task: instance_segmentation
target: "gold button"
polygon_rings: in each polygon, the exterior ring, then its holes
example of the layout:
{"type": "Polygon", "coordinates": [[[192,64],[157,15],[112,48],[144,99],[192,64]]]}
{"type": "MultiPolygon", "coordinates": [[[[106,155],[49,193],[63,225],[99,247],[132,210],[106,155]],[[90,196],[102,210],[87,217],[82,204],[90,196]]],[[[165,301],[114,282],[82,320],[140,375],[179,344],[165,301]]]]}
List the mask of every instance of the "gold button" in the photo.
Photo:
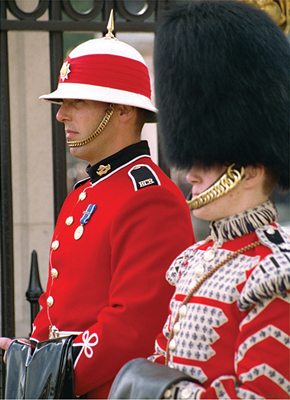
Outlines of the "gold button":
{"type": "Polygon", "coordinates": [[[192,391],[188,388],[184,388],[181,392],[181,399],[189,399],[192,393],[192,391]]]}
{"type": "Polygon", "coordinates": [[[180,308],[179,313],[180,317],[184,317],[186,315],[187,309],[186,305],[182,305],[180,308]]]}
{"type": "Polygon", "coordinates": [[[69,226],[73,224],[74,220],[72,216],[71,216],[67,218],[66,221],[66,225],[69,226]]]}
{"type": "Polygon", "coordinates": [[[215,257],[215,253],[213,249],[210,249],[206,251],[204,255],[204,258],[206,261],[210,261],[215,257]]]}
{"type": "Polygon", "coordinates": [[[272,227],[271,227],[266,230],[267,234],[272,235],[276,234],[275,233],[275,229],[272,227]]]}
{"type": "Polygon", "coordinates": [[[171,397],[172,393],[173,392],[169,389],[168,389],[164,392],[163,397],[165,399],[169,399],[171,397]]]}
{"type": "Polygon", "coordinates": [[[175,324],[173,328],[173,332],[176,334],[179,333],[180,329],[180,323],[179,322],[175,323],[175,324]]]}
{"type": "Polygon", "coordinates": [[[85,200],[86,196],[87,196],[86,192],[82,192],[81,194],[80,192],[79,199],[81,201],[85,200]]]}
{"type": "Polygon", "coordinates": [[[175,339],[172,339],[169,344],[169,349],[173,351],[174,350],[176,349],[176,343],[175,339]]]}
{"type": "Polygon", "coordinates": [[[52,307],[54,303],[54,300],[52,296],[49,296],[47,299],[47,305],[48,307],[52,307]]]}
{"type": "Polygon", "coordinates": [[[54,268],[51,269],[51,274],[52,278],[56,279],[58,276],[58,270],[54,268]]]}
{"type": "Polygon", "coordinates": [[[203,265],[200,264],[196,266],[194,272],[195,270],[195,274],[199,277],[202,276],[204,272],[204,268],[203,265]]]}
{"type": "Polygon", "coordinates": [[[57,250],[59,246],[59,242],[60,241],[57,240],[53,241],[51,247],[53,250],[57,250]]]}

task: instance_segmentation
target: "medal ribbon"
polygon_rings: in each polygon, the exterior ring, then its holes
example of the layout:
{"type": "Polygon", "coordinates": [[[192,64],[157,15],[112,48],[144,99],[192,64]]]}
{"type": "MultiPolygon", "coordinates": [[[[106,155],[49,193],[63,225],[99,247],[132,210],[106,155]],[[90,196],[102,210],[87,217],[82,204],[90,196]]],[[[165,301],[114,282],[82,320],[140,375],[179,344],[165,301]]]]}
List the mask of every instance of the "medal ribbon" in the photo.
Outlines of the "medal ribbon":
{"type": "Polygon", "coordinates": [[[81,219],[80,220],[81,225],[83,225],[87,224],[87,223],[96,209],[97,209],[97,205],[93,204],[89,204],[86,210],[86,211],[83,212],[83,215],[81,219]]]}

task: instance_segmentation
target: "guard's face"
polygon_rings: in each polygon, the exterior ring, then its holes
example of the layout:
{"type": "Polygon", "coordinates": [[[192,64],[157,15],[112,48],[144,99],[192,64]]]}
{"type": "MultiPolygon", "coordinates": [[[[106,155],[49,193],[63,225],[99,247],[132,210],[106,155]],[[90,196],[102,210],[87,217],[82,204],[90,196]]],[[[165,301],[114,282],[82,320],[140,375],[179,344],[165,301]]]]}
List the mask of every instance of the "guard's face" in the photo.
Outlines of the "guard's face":
{"type": "MultiPolygon", "coordinates": [[[[206,205],[205,205],[198,209],[192,211],[194,216],[201,219],[211,221],[215,221],[235,214],[235,213],[240,211],[237,207],[238,205],[237,198],[239,191],[239,183],[236,188],[233,189],[226,194],[206,205]]],[[[186,177],[187,181],[192,185],[192,199],[205,191],[221,177],[226,171],[228,166],[215,164],[214,166],[206,167],[195,165],[191,168],[186,177]]]]}
{"type": "MultiPolygon", "coordinates": [[[[101,121],[109,104],[100,102],[88,100],[70,99],[64,99],[63,103],[57,113],[56,117],[58,121],[64,123],[66,134],[66,139],[72,141],[77,141],[85,139],[93,133],[101,121]]],[[[70,148],[71,154],[76,157],[87,161],[92,165],[96,163],[99,159],[106,157],[106,153],[103,157],[103,153],[106,152],[106,144],[109,139],[105,131],[108,128],[106,127],[99,137],[82,147],[70,148]]]]}

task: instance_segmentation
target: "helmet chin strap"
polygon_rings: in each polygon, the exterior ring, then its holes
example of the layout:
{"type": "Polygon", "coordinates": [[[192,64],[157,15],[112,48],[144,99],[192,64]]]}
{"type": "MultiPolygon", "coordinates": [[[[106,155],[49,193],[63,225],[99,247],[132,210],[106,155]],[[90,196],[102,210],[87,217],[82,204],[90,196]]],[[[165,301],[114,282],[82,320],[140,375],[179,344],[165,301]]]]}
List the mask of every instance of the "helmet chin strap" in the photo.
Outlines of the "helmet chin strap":
{"type": "Polygon", "coordinates": [[[234,169],[235,164],[231,164],[228,168],[226,172],[213,184],[207,189],[196,197],[190,200],[187,200],[187,203],[191,211],[192,210],[198,209],[212,202],[217,199],[226,194],[235,187],[240,182],[244,175],[244,169],[242,166],[239,171],[238,169],[234,169]]]}
{"type": "Polygon", "coordinates": [[[91,135],[84,139],[76,141],[73,141],[67,140],[67,143],[69,147],[80,147],[85,145],[89,143],[101,133],[109,121],[113,113],[114,109],[114,104],[110,104],[109,108],[107,109],[103,118],[99,125],[91,135]]]}

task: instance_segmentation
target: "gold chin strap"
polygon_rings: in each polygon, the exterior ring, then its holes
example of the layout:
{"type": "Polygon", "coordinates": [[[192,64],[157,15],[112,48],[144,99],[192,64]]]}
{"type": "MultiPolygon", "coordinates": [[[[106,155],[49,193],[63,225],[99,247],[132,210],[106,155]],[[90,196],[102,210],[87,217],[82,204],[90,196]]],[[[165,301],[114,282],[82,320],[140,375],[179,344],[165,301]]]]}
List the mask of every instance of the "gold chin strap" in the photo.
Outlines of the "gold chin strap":
{"type": "Polygon", "coordinates": [[[231,164],[227,170],[215,183],[202,193],[196,197],[186,202],[191,210],[198,209],[212,202],[217,199],[226,194],[236,186],[240,182],[244,175],[244,169],[242,166],[240,171],[234,168],[235,164],[231,164]]]}
{"type": "Polygon", "coordinates": [[[73,141],[67,140],[67,143],[69,147],[80,147],[86,145],[99,135],[105,127],[110,119],[113,113],[114,109],[114,104],[111,104],[109,108],[106,111],[104,116],[102,120],[96,129],[91,135],[86,138],[82,140],[77,141],[73,141]]]}

